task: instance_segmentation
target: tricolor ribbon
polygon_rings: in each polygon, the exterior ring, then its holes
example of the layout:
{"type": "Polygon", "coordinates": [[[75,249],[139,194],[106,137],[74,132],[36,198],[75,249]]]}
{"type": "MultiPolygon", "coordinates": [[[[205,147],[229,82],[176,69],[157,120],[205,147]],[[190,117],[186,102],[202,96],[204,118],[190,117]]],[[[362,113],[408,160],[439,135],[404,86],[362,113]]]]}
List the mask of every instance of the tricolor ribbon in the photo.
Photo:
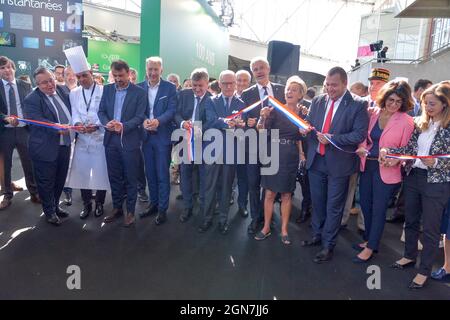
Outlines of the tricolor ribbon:
{"type": "Polygon", "coordinates": [[[74,130],[78,130],[84,127],[82,126],[73,126],[65,124],[46,122],[36,120],[26,119],[20,118],[16,116],[11,116],[14,117],[17,121],[31,125],[53,129],[59,131],[74,130]]]}
{"type": "Polygon", "coordinates": [[[227,120],[231,120],[236,118],[242,115],[243,114],[247,113],[256,108],[260,105],[261,105],[270,97],[267,97],[249,106],[244,108],[238,112],[231,115],[225,118],[227,120]]]}
{"type": "Polygon", "coordinates": [[[386,154],[386,158],[402,160],[407,160],[426,159],[450,159],[450,154],[437,155],[417,156],[411,155],[391,154],[386,154]]]}

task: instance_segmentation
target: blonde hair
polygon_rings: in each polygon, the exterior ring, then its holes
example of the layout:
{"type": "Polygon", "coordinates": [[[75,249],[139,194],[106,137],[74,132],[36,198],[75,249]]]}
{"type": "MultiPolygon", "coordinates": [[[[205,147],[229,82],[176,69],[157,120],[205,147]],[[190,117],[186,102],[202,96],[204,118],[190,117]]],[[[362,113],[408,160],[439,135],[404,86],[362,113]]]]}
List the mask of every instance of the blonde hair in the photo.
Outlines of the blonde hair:
{"type": "Polygon", "coordinates": [[[299,85],[301,89],[303,97],[305,95],[307,91],[307,87],[305,82],[298,76],[292,76],[287,80],[285,90],[286,91],[290,84],[294,83],[299,85]]]}
{"type": "Polygon", "coordinates": [[[422,114],[417,121],[417,125],[422,132],[428,129],[430,124],[431,119],[424,109],[425,109],[424,101],[426,96],[431,94],[433,95],[442,102],[443,106],[441,123],[440,124],[442,128],[448,128],[450,121],[450,87],[448,84],[444,84],[440,83],[432,86],[424,91],[421,96],[420,103],[421,101],[421,107],[423,110],[422,114]]]}

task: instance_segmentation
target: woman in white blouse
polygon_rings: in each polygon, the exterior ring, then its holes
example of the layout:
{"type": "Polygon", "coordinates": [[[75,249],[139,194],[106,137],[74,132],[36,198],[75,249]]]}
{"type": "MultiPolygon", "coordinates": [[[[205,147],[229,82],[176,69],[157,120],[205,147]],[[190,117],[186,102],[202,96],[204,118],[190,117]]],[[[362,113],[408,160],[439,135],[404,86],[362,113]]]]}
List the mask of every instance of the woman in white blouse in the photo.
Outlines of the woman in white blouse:
{"type": "MultiPolygon", "coordinates": [[[[404,256],[393,264],[393,268],[402,269],[408,266],[414,266],[418,255],[418,248],[417,243],[420,233],[420,225],[421,219],[423,224],[423,247],[419,271],[408,287],[414,289],[422,288],[431,273],[432,265],[439,248],[440,232],[440,226],[443,212],[450,195],[450,159],[427,158],[429,159],[414,160],[407,167],[407,175],[404,182],[405,188],[405,249],[404,256]]],[[[415,130],[407,146],[401,148],[391,149],[384,148],[380,152],[380,160],[387,165],[395,165],[399,161],[386,158],[386,153],[424,156],[429,155],[439,155],[450,154],[450,86],[443,84],[439,84],[431,87],[424,92],[421,97],[422,116],[416,119],[415,130]]]]}

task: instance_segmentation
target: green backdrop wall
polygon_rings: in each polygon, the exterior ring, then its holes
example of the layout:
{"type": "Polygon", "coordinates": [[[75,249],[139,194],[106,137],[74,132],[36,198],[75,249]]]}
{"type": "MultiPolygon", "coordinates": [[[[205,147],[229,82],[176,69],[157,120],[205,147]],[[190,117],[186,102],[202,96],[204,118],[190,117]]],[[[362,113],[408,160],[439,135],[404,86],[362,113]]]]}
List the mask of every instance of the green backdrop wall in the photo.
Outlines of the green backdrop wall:
{"type": "Polygon", "coordinates": [[[128,62],[130,66],[136,69],[136,70],[140,70],[140,44],[133,44],[113,42],[89,40],[88,47],[88,61],[91,65],[95,64],[95,63],[99,65],[99,72],[106,73],[106,75],[109,71],[111,62],[118,59],[122,59],[128,62]]]}
{"type": "Polygon", "coordinates": [[[156,54],[163,58],[164,68],[164,76],[173,72],[179,74],[182,80],[188,77],[193,69],[199,67],[207,67],[211,77],[217,78],[221,71],[228,68],[229,43],[229,35],[227,30],[222,24],[205,0],[153,0],[149,1],[142,1],[141,24],[141,76],[145,70],[145,58],[156,54]]]}

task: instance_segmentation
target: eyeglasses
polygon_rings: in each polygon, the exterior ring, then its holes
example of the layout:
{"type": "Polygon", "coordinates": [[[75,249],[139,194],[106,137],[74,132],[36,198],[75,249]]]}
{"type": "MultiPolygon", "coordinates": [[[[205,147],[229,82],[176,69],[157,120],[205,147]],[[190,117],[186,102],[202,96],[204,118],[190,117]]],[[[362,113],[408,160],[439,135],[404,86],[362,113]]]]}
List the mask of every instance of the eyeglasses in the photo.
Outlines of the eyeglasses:
{"type": "Polygon", "coordinates": [[[55,80],[54,79],[51,79],[47,80],[41,81],[38,83],[38,87],[40,85],[47,86],[47,85],[55,83],[55,80]]]}

